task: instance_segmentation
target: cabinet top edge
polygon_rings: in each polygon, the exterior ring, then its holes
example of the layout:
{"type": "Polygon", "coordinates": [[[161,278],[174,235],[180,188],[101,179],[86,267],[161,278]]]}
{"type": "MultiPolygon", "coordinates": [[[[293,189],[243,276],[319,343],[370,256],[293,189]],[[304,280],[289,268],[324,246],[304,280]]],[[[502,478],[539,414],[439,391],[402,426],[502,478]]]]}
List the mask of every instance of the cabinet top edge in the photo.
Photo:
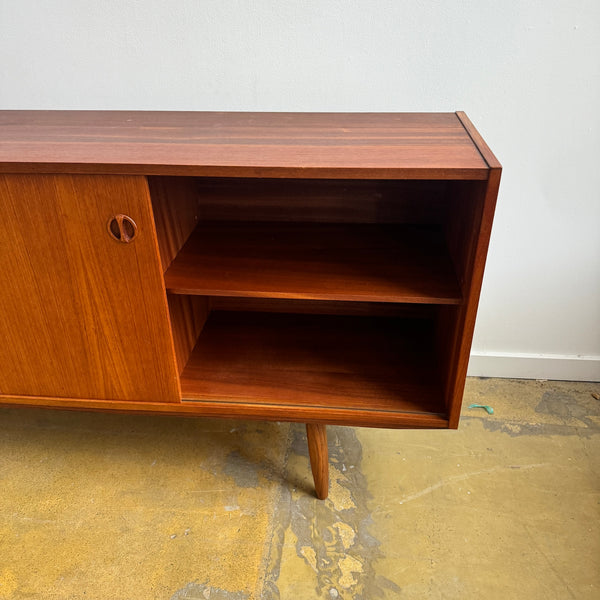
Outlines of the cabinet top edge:
{"type": "Polygon", "coordinates": [[[0,173],[84,173],[117,174],[318,178],[486,179],[496,164],[490,162],[491,152],[463,113],[289,113],[243,112],[94,111],[50,111],[4,110],[0,113],[0,173]]]}

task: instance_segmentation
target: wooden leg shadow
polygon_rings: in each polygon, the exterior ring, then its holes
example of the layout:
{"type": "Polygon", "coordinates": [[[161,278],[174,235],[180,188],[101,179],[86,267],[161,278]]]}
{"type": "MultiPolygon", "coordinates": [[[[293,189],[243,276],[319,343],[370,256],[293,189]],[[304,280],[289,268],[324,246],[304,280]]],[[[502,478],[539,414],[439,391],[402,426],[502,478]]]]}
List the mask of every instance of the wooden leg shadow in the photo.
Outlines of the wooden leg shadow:
{"type": "Polygon", "coordinates": [[[327,499],[329,488],[329,473],[328,452],[326,426],[322,424],[318,424],[306,423],[308,446],[311,468],[313,476],[317,498],[322,499],[327,499]]]}

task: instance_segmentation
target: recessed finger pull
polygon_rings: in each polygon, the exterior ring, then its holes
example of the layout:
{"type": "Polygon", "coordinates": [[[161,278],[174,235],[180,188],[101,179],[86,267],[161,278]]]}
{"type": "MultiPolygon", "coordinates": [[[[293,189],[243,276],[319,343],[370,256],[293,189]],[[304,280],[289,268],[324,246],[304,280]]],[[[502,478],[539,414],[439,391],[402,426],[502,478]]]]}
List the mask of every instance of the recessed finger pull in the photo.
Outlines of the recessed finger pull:
{"type": "Polygon", "coordinates": [[[109,233],[113,239],[119,242],[126,243],[133,241],[137,231],[137,225],[129,216],[122,214],[118,214],[109,219],[107,226],[109,233]]]}

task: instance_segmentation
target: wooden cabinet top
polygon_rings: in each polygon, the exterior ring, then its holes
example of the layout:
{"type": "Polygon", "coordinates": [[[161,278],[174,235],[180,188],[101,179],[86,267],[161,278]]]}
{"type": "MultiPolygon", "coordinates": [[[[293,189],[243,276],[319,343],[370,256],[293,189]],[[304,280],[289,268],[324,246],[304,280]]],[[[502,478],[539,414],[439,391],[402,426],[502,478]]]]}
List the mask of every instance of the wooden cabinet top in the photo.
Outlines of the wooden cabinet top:
{"type": "Polygon", "coordinates": [[[10,111],[0,111],[0,173],[92,173],[237,177],[414,179],[488,179],[490,169],[501,167],[464,113],[264,113],[109,111],[10,111]]]}

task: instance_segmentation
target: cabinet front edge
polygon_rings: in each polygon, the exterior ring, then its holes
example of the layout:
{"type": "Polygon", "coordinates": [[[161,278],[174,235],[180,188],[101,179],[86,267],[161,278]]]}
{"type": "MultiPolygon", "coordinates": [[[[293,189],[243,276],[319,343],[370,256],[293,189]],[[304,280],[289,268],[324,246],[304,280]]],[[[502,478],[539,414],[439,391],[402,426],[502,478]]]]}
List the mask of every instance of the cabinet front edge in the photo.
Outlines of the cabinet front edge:
{"type": "Polygon", "coordinates": [[[488,165],[490,169],[502,169],[502,166],[481,135],[467,116],[464,111],[456,111],[456,115],[481,155],[482,157],[488,165]]]}
{"type": "Polygon", "coordinates": [[[489,168],[455,168],[449,167],[431,168],[358,167],[354,168],[339,167],[278,167],[211,165],[154,165],[83,163],[0,162],[0,174],[75,174],[98,175],[121,175],[209,177],[295,179],[361,179],[384,180],[487,180],[489,168]]]}
{"type": "Polygon", "coordinates": [[[14,407],[138,414],[160,414],[164,415],[212,418],[227,418],[291,422],[315,422],[336,425],[388,428],[418,428],[437,429],[449,427],[449,420],[444,416],[431,413],[398,413],[383,411],[365,411],[358,415],[356,410],[334,409],[325,410],[320,407],[300,407],[280,405],[271,405],[267,406],[259,404],[188,401],[177,403],[158,403],[138,401],[121,401],[72,398],[61,398],[30,396],[0,395],[0,407],[14,407]]]}

